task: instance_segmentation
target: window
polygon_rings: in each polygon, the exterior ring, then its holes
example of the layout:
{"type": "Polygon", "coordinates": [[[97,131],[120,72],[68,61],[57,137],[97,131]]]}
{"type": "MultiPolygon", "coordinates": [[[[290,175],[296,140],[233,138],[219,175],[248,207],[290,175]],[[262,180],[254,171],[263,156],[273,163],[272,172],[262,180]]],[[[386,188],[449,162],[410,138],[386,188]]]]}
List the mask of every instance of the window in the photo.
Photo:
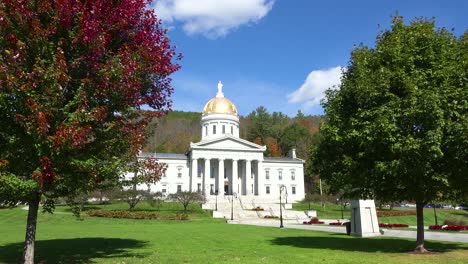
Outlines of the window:
{"type": "Polygon", "coordinates": [[[208,136],[208,126],[205,126],[205,136],[208,136]]]}
{"type": "Polygon", "coordinates": [[[291,171],[291,180],[293,180],[294,182],[295,178],[295,171],[291,171]]]}
{"type": "Polygon", "coordinates": [[[180,178],[182,177],[182,168],[178,168],[178,175],[177,173],[179,179],[180,178]]]}
{"type": "Polygon", "coordinates": [[[222,134],[225,134],[225,125],[222,125],[222,134]]]}
{"type": "Polygon", "coordinates": [[[216,133],[216,125],[213,125],[213,135],[217,134],[216,133]]]}
{"type": "Polygon", "coordinates": [[[163,195],[164,194],[167,192],[166,188],[163,188],[162,191],[163,195]]]}
{"type": "Polygon", "coordinates": [[[270,194],[270,186],[266,186],[266,194],[270,194]]]}
{"type": "Polygon", "coordinates": [[[294,186],[292,186],[292,194],[296,194],[296,187],[294,186]]]}
{"type": "Polygon", "coordinates": [[[265,177],[268,181],[270,178],[270,172],[271,171],[267,170],[265,172],[265,177]]]}
{"type": "Polygon", "coordinates": [[[211,170],[210,178],[214,178],[215,177],[214,174],[214,167],[212,167],[211,170]]]}
{"type": "Polygon", "coordinates": [[[166,175],[166,171],[165,173],[164,171],[162,177],[164,178],[168,177],[166,175]]]}
{"type": "Polygon", "coordinates": [[[231,126],[231,133],[233,136],[233,126],[231,126]]]}
{"type": "Polygon", "coordinates": [[[279,180],[282,180],[282,171],[278,171],[278,174],[279,180]]]}
{"type": "Polygon", "coordinates": [[[197,186],[197,191],[200,192],[201,192],[201,183],[198,183],[197,186]]]}
{"type": "Polygon", "coordinates": [[[181,192],[182,190],[182,185],[177,185],[177,192],[181,192]]]}

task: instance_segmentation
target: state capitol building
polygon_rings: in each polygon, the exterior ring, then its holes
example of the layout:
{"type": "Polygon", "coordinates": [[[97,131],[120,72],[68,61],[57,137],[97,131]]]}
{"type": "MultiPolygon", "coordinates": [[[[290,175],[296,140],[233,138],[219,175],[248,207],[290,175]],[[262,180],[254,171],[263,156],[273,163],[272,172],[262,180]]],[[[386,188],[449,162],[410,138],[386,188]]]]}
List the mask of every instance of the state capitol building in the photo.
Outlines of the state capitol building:
{"type": "Polygon", "coordinates": [[[201,121],[201,142],[190,143],[186,154],[170,153],[141,153],[139,158],[156,158],[158,162],[167,164],[167,170],[159,182],[148,187],[142,185],[138,188],[148,188],[153,192],[161,192],[165,195],[182,191],[202,192],[208,197],[204,208],[210,208],[215,196],[234,196],[250,203],[257,201],[274,201],[278,199],[281,185],[286,191],[289,203],[304,199],[304,160],[297,158],[294,149],[290,152],[289,157],[281,158],[263,157],[266,147],[250,142],[239,137],[239,118],[236,106],[224,96],[222,89],[223,85],[219,82],[216,96],[207,102],[203,109],[201,121]]]}

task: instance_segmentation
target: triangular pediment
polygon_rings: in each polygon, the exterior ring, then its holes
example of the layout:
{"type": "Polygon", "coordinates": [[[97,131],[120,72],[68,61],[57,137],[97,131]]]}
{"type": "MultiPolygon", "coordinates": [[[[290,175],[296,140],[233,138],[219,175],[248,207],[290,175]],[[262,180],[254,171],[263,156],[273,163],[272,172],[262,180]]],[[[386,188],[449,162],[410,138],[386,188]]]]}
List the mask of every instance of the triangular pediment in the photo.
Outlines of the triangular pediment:
{"type": "Polygon", "coordinates": [[[223,150],[221,149],[232,150],[244,150],[257,151],[262,152],[266,150],[266,147],[250,142],[246,140],[226,135],[226,136],[219,138],[208,140],[203,141],[196,143],[191,143],[191,149],[216,149],[223,150]]]}

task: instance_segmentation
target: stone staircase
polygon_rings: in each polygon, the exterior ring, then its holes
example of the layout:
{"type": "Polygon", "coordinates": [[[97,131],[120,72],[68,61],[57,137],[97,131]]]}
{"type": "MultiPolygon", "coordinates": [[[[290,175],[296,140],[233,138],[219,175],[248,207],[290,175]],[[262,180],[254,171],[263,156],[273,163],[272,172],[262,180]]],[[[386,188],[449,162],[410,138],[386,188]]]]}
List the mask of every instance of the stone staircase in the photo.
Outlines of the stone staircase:
{"type": "MultiPolygon", "coordinates": [[[[280,216],[280,212],[279,201],[275,201],[270,199],[264,199],[254,196],[242,196],[234,197],[231,195],[219,195],[218,197],[214,196],[208,196],[206,201],[202,206],[203,209],[214,210],[213,217],[231,219],[231,207],[232,205],[234,219],[253,218],[260,218],[262,219],[266,216],[280,216]],[[264,210],[252,210],[258,207],[264,210]]],[[[282,203],[282,209],[283,219],[295,219],[299,221],[308,219],[307,215],[302,211],[292,211],[292,203],[282,203]]]]}

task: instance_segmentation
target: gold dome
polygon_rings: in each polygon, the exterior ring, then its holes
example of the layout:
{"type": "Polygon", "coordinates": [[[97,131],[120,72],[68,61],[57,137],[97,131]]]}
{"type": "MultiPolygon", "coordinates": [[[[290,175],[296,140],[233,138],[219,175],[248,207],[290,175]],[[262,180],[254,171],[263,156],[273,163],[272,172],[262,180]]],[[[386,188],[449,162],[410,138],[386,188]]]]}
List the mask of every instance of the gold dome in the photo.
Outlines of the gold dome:
{"type": "Polygon", "coordinates": [[[215,97],[206,103],[202,113],[204,115],[215,113],[220,114],[226,114],[237,115],[237,110],[235,105],[228,99],[224,97],[215,97]]]}

